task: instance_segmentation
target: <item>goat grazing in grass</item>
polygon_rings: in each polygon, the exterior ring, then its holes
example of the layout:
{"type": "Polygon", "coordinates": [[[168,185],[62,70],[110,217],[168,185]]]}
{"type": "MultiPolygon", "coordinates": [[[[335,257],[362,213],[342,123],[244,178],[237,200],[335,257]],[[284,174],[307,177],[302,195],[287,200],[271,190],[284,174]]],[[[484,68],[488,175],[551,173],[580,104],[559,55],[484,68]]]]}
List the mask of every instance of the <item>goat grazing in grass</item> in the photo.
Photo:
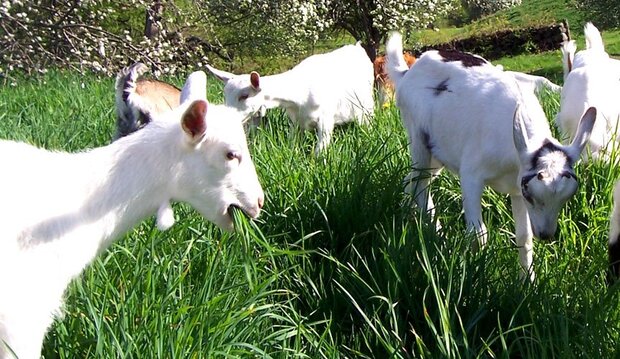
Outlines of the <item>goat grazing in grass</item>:
{"type": "Polygon", "coordinates": [[[183,104],[177,109],[162,115],[133,135],[121,138],[107,146],[80,153],[52,152],[23,143],[0,140],[0,166],[4,170],[0,180],[0,216],[3,220],[0,234],[0,358],[39,358],[42,342],[55,313],[60,310],[63,293],[70,282],[102,251],[113,241],[151,214],[159,211],[159,228],[166,228],[173,224],[170,201],[180,201],[188,203],[209,220],[228,231],[234,229],[229,207],[237,207],[253,218],[259,215],[264,198],[247,145],[240,114],[236,110],[206,103],[206,74],[197,71],[188,78],[181,97],[183,104]]]}
{"type": "Polygon", "coordinates": [[[613,210],[610,219],[610,227],[608,243],[609,273],[610,282],[616,281],[620,274],[620,181],[616,181],[613,197],[613,210]]]}
{"type": "Polygon", "coordinates": [[[280,74],[261,77],[257,72],[241,75],[237,75],[207,66],[210,71],[225,84],[224,91],[226,104],[242,111],[248,115],[257,114],[264,115],[267,108],[283,107],[295,125],[296,122],[304,129],[316,128],[318,139],[315,153],[319,152],[328,146],[335,125],[356,120],[360,123],[366,123],[374,111],[373,88],[373,66],[365,51],[359,44],[348,45],[328,53],[310,56],[288,71],[280,74]]]}
{"type": "Polygon", "coordinates": [[[561,94],[560,111],[557,115],[556,122],[562,133],[572,139],[576,135],[580,118],[589,107],[596,107],[598,118],[589,141],[589,149],[593,158],[609,159],[605,150],[609,144],[613,146],[620,113],[620,102],[618,98],[620,91],[620,63],[616,60],[611,59],[605,51],[601,35],[594,25],[587,23],[584,28],[586,39],[586,49],[575,53],[576,46],[574,41],[565,41],[562,46],[565,82],[561,94]]]}
{"type": "Polygon", "coordinates": [[[463,197],[464,214],[468,229],[477,235],[477,244],[484,245],[486,241],[486,231],[481,212],[481,198],[485,185],[510,195],[516,230],[516,237],[521,265],[530,278],[534,280],[532,235],[547,239],[555,234],[559,211],[577,190],[578,182],[572,167],[577,160],[590,135],[595,120],[596,110],[587,111],[580,123],[576,138],[570,146],[564,146],[553,138],[542,108],[533,91],[521,90],[514,76],[491,64],[481,57],[455,51],[428,51],[419,58],[410,70],[402,59],[402,37],[395,32],[387,42],[388,72],[396,87],[396,101],[409,136],[413,169],[407,179],[409,190],[419,208],[433,214],[434,205],[429,190],[430,179],[423,171],[436,175],[444,166],[459,176],[463,197]]]}
{"type": "MultiPolygon", "coordinates": [[[[386,106],[390,104],[393,100],[394,94],[394,84],[389,78],[385,65],[386,65],[386,56],[377,56],[373,63],[375,82],[379,104],[386,106]]],[[[415,63],[416,57],[405,51],[403,55],[405,61],[409,68],[415,63]]]]}
{"type": "Polygon", "coordinates": [[[120,71],[116,79],[116,98],[117,130],[116,139],[127,135],[141,128],[152,120],[152,118],[179,106],[181,90],[174,86],[161,81],[139,77],[147,71],[148,67],[144,63],[137,62],[132,65],[120,71]]]}

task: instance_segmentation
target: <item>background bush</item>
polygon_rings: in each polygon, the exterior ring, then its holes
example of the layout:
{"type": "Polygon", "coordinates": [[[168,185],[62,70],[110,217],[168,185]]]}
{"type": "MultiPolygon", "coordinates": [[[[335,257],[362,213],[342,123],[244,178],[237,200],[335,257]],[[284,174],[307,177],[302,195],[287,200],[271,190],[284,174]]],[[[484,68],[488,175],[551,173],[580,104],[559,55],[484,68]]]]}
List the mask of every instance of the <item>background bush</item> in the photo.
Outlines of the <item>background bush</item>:
{"type": "Polygon", "coordinates": [[[521,5],[521,0],[462,0],[462,4],[464,9],[471,19],[477,19],[482,17],[496,12],[500,10],[507,9],[517,5],[521,5]]]}
{"type": "Polygon", "coordinates": [[[618,27],[620,24],[620,1],[616,0],[577,0],[578,7],[588,16],[588,20],[593,22],[598,28],[609,28],[618,27]]]}

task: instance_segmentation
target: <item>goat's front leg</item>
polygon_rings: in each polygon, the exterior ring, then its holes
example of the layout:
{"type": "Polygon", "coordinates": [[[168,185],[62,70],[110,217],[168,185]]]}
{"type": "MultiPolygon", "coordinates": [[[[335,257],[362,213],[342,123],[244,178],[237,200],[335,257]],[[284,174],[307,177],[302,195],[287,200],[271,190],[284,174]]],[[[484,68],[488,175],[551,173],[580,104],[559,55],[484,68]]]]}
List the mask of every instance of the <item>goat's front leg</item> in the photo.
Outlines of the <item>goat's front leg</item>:
{"type": "Polygon", "coordinates": [[[334,121],[333,116],[328,116],[322,115],[318,118],[316,126],[318,139],[315,151],[317,155],[329,145],[334,126],[334,121]]]}
{"type": "Polygon", "coordinates": [[[515,222],[515,230],[516,242],[519,249],[519,260],[524,272],[522,273],[524,277],[528,277],[533,282],[535,278],[535,274],[533,266],[533,232],[532,232],[530,219],[524,199],[521,195],[511,195],[511,203],[512,211],[515,222]]]}
{"type": "Polygon", "coordinates": [[[473,174],[465,173],[461,173],[460,180],[463,199],[463,208],[468,231],[475,234],[476,238],[472,244],[473,249],[476,250],[485,246],[487,242],[487,230],[482,218],[481,199],[484,187],[484,183],[482,179],[478,178],[473,174]]]}

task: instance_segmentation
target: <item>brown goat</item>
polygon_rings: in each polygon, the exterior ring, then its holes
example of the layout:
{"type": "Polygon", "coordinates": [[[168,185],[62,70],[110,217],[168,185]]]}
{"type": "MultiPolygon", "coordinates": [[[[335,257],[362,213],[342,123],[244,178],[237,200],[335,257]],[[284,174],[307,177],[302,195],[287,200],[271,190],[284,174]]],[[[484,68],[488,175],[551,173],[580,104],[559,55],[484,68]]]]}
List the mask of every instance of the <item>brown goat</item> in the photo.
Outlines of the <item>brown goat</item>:
{"type": "MultiPolygon", "coordinates": [[[[376,87],[378,95],[379,103],[385,106],[392,102],[394,97],[394,84],[389,78],[385,66],[386,60],[386,56],[377,56],[374,62],[375,87],[376,87]]],[[[403,56],[408,66],[411,67],[415,63],[416,59],[413,55],[404,51],[403,56]]]]}

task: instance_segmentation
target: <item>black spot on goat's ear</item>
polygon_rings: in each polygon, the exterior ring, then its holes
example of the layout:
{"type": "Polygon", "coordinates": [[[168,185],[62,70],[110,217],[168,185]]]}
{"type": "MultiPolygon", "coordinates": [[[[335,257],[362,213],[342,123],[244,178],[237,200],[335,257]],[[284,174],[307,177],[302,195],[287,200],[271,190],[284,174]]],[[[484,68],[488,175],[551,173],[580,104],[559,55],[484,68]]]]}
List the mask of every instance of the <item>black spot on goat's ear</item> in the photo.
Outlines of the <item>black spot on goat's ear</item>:
{"type": "Polygon", "coordinates": [[[475,55],[454,50],[438,50],[439,55],[443,58],[443,62],[451,62],[460,61],[464,67],[470,67],[481,66],[489,63],[484,58],[475,55]]]}

